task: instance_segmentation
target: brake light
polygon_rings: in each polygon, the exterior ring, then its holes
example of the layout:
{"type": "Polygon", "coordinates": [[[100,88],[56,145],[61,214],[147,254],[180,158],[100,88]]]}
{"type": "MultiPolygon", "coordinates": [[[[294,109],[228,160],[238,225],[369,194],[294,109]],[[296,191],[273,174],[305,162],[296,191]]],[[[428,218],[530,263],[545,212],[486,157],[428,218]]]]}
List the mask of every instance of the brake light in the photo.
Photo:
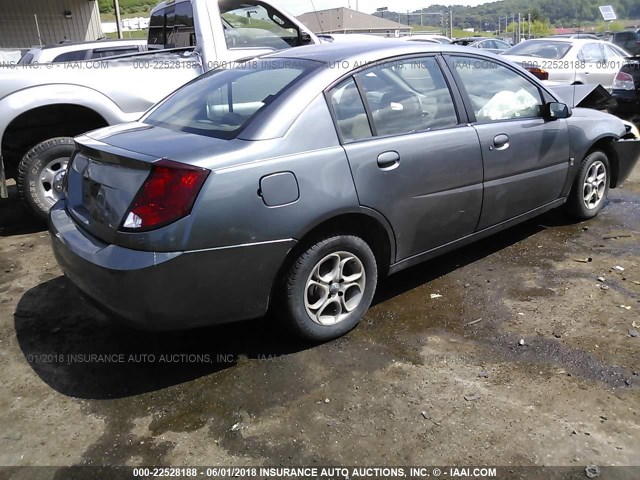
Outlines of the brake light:
{"type": "Polygon", "coordinates": [[[634,90],[635,87],[633,78],[630,74],[623,72],[619,72],[614,79],[612,86],[612,89],[623,90],[634,90]]]}
{"type": "Polygon", "coordinates": [[[535,67],[531,67],[526,69],[528,70],[528,71],[539,79],[542,80],[548,80],[549,78],[549,74],[547,71],[540,68],[535,67]]]}
{"type": "Polygon", "coordinates": [[[152,165],[151,172],[134,199],[123,224],[121,230],[141,232],[156,229],[174,222],[190,214],[194,203],[205,181],[209,174],[209,170],[166,160],[163,160],[152,165]]]}

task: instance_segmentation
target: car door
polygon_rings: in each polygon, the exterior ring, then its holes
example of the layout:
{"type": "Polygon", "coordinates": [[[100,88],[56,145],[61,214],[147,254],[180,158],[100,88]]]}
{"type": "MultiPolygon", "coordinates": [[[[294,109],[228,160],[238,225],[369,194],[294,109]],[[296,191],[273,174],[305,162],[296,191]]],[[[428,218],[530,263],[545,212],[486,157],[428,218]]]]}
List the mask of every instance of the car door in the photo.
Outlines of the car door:
{"type": "Polygon", "coordinates": [[[473,126],[479,137],[484,165],[484,192],[482,212],[478,226],[479,230],[504,222],[557,200],[560,196],[567,176],[570,158],[568,141],[567,122],[563,120],[547,121],[541,115],[542,98],[539,86],[512,67],[490,59],[463,55],[447,57],[449,64],[462,91],[473,126]]]}
{"type": "Polygon", "coordinates": [[[396,60],[368,68],[345,80],[327,94],[351,168],[360,203],[379,212],[388,219],[396,236],[398,261],[421,253],[473,233],[480,215],[482,196],[482,162],[477,134],[457,112],[461,99],[456,90],[454,96],[434,55],[419,58],[396,60]]]}

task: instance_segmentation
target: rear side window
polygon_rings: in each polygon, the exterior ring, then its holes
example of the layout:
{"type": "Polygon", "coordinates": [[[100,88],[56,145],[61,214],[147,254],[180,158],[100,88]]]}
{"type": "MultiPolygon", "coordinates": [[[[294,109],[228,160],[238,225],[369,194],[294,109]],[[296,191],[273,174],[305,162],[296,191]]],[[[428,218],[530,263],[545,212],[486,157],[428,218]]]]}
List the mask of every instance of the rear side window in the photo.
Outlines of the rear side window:
{"type": "Polygon", "coordinates": [[[560,59],[564,57],[572,46],[570,42],[547,40],[530,40],[514,46],[505,52],[503,53],[506,55],[528,56],[541,58],[554,59],[560,59]]]}
{"type": "Polygon", "coordinates": [[[160,9],[154,12],[150,18],[149,30],[148,35],[148,44],[153,48],[164,48],[165,40],[165,31],[164,27],[165,21],[164,17],[165,15],[165,9],[160,9]]]}
{"type": "Polygon", "coordinates": [[[357,87],[353,78],[349,78],[333,89],[330,95],[331,104],[336,118],[337,125],[343,140],[343,142],[347,143],[372,137],[372,132],[363,102],[357,87]]]}
{"type": "Polygon", "coordinates": [[[227,70],[216,70],[202,76],[179,90],[143,119],[144,123],[180,131],[219,138],[234,138],[238,133],[255,115],[274,101],[284,92],[310,72],[318,68],[320,64],[315,62],[287,60],[283,62],[257,62],[256,68],[239,68],[227,70]]]}
{"type": "Polygon", "coordinates": [[[81,50],[77,51],[69,52],[59,55],[53,59],[53,62],[64,62],[81,61],[85,59],[89,50],[81,50]]]}
{"type": "Polygon", "coordinates": [[[542,102],[539,90],[533,83],[506,67],[490,60],[471,57],[463,57],[453,56],[451,60],[451,65],[458,75],[469,97],[477,121],[484,122],[523,118],[540,118],[542,102]]]}
{"type": "Polygon", "coordinates": [[[592,43],[584,45],[578,54],[578,59],[585,62],[590,63],[597,63],[605,61],[604,53],[600,44],[592,43]]]}

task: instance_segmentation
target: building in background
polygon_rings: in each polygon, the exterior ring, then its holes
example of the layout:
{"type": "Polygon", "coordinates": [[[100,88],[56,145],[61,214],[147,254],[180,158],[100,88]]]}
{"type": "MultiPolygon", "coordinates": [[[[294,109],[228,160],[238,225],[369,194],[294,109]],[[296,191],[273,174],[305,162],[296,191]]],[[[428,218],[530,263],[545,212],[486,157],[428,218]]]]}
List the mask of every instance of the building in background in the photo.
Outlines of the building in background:
{"type": "Polygon", "coordinates": [[[411,34],[411,27],[399,23],[385,18],[381,18],[354,10],[347,8],[335,8],[314,12],[309,12],[301,15],[297,18],[315,33],[349,33],[372,34],[383,36],[405,36],[411,34]]]}
{"type": "Polygon", "coordinates": [[[95,40],[103,36],[100,20],[98,2],[94,0],[0,0],[0,48],[25,48],[42,45],[53,45],[65,41],[70,41],[74,42],[95,40]]]}

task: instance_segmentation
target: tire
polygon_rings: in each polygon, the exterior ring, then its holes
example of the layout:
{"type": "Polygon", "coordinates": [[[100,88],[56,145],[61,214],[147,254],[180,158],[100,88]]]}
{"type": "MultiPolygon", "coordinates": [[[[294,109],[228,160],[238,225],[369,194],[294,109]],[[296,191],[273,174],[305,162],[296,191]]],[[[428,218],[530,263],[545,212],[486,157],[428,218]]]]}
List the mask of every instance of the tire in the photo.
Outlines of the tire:
{"type": "Polygon", "coordinates": [[[346,235],[340,235],[322,240],[303,250],[286,272],[280,288],[281,297],[276,312],[279,318],[294,334],[303,339],[313,341],[326,341],[342,336],[351,330],[359,323],[371,304],[377,285],[378,270],[375,256],[366,242],[359,237],[346,235]]]}
{"type": "Polygon", "coordinates": [[[75,143],[71,137],[58,137],[43,141],[29,150],[19,163],[17,183],[19,195],[22,201],[33,214],[40,219],[45,220],[50,209],[61,197],[61,182],[64,177],[69,158],[75,149],[75,143]]]}
{"type": "Polygon", "coordinates": [[[595,217],[603,207],[606,201],[609,189],[610,181],[610,164],[608,158],[604,152],[600,151],[593,151],[583,159],[573,184],[566,206],[568,213],[579,219],[589,219],[595,217]]]}

